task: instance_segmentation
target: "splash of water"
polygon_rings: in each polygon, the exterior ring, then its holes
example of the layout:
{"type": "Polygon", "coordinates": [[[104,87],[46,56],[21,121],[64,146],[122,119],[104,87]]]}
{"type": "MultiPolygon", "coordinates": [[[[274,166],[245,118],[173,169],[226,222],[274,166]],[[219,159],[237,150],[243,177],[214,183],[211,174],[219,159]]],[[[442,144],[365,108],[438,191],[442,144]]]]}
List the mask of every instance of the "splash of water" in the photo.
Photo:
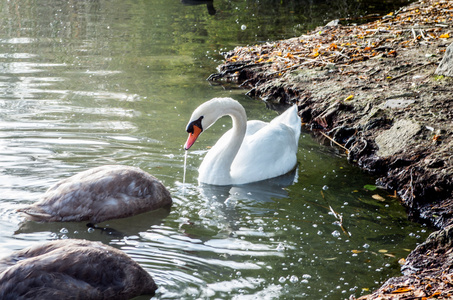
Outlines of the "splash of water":
{"type": "Polygon", "coordinates": [[[182,193],[184,197],[185,189],[185,183],[186,171],[187,159],[188,151],[186,150],[185,149],[184,162],[183,179],[183,184],[182,193]]]}

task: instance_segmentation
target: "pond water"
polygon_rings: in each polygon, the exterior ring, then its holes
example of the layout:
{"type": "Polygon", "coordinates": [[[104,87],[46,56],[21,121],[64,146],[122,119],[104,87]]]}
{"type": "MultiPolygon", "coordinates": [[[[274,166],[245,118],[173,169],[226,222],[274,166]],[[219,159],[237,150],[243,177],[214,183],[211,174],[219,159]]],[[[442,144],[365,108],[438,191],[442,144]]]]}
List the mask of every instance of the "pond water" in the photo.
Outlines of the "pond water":
{"type": "MultiPolygon", "coordinates": [[[[273,299],[281,298],[336,299],[367,293],[391,276],[399,274],[398,260],[426,238],[429,229],[421,225],[409,222],[399,202],[382,191],[370,191],[363,186],[374,184],[374,178],[349,165],[343,153],[316,140],[307,132],[302,133],[299,144],[298,168],[286,176],[265,182],[233,187],[198,186],[197,168],[207,150],[231,125],[231,121],[224,117],[201,136],[189,152],[186,182],[183,186],[185,126],[194,108],[212,97],[232,97],[243,104],[250,119],[270,120],[278,114],[260,102],[246,97],[243,90],[232,87],[211,84],[205,80],[221,60],[219,53],[237,45],[297,35],[329,19],[353,12],[328,2],[317,4],[294,1],[214,1],[215,15],[210,15],[206,5],[190,6],[177,1],[88,0],[84,1],[2,1],[0,7],[0,256],[30,245],[54,239],[79,238],[101,241],[123,250],[150,272],[158,283],[157,299],[273,299]],[[174,201],[171,211],[158,211],[102,224],[118,231],[112,235],[88,230],[84,223],[60,223],[44,224],[25,222],[15,209],[34,202],[55,182],[89,168],[107,164],[120,164],[137,166],[161,179],[171,191],[174,201]]],[[[354,11],[359,2],[344,2],[358,16],[368,12],[368,6],[359,12],[354,11]]]]}

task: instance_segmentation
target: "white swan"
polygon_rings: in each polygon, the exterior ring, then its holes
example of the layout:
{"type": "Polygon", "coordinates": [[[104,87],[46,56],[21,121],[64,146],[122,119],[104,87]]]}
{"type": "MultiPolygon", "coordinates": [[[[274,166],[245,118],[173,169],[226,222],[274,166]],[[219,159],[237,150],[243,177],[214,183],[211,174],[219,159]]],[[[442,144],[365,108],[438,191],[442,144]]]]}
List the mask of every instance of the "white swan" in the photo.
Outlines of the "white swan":
{"type": "Polygon", "coordinates": [[[99,242],[66,239],[48,242],[37,246],[33,246],[13,253],[7,257],[0,259],[0,299],[130,299],[144,294],[154,295],[157,287],[150,274],[123,252],[110,246],[105,245],[99,242]]]}
{"type": "Polygon", "coordinates": [[[27,214],[29,219],[42,222],[65,221],[89,221],[95,224],[106,220],[126,217],[172,205],[172,199],[169,192],[158,179],[138,168],[118,165],[108,165],[90,169],[58,182],[47,190],[41,200],[29,206],[16,210],[27,214]]]}
{"type": "Polygon", "coordinates": [[[200,105],[193,113],[186,129],[189,134],[188,139],[184,147],[187,151],[193,145],[200,134],[224,115],[229,115],[232,119],[232,129],[224,134],[206,155],[199,169],[199,182],[208,184],[219,185],[242,184],[259,181],[283,175],[290,171],[296,166],[298,145],[301,127],[301,120],[298,115],[297,106],[293,106],[269,123],[255,120],[247,122],[246,112],[242,105],[230,98],[215,98],[200,105]]]}

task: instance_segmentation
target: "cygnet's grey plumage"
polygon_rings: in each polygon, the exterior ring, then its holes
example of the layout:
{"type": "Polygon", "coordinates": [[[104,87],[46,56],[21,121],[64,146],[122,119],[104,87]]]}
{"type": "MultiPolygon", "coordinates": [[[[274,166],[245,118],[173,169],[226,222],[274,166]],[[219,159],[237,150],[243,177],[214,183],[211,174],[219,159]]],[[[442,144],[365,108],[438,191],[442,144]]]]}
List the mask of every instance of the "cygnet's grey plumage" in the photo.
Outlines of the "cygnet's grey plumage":
{"type": "Polygon", "coordinates": [[[31,220],[47,222],[62,221],[88,221],[92,223],[97,223],[111,219],[127,217],[163,207],[168,207],[173,203],[169,192],[157,178],[135,167],[116,165],[108,165],[87,170],[59,182],[47,190],[41,200],[28,207],[18,209],[18,211],[26,213],[31,220]]]}
{"type": "Polygon", "coordinates": [[[95,299],[129,299],[145,294],[154,295],[157,287],[150,274],[123,252],[99,242],[66,239],[53,241],[14,252],[10,256],[0,259],[0,299],[6,300],[29,299],[82,299],[86,300],[95,299]]]}

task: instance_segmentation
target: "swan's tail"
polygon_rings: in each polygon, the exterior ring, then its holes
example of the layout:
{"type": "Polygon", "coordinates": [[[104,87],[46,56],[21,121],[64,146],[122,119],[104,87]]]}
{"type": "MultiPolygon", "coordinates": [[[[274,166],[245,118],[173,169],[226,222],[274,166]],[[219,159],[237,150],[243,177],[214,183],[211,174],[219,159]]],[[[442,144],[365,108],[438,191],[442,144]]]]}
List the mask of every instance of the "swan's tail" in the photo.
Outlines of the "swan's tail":
{"type": "Polygon", "coordinates": [[[283,113],[279,116],[272,120],[272,122],[280,122],[284,124],[293,129],[297,141],[299,140],[301,129],[301,119],[298,115],[298,110],[297,105],[294,105],[289,108],[283,113]]]}

